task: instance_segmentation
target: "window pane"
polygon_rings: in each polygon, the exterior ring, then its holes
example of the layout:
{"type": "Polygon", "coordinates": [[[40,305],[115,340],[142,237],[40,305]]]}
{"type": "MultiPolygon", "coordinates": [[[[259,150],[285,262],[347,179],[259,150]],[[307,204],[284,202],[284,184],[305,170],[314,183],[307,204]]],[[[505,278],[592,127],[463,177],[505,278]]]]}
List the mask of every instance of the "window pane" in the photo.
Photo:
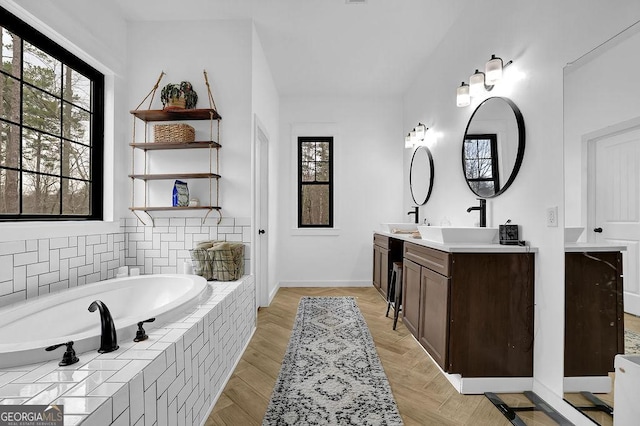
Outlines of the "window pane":
{"type": "Polygon", "coordinates": [[[482,159],[478,160],[478,165],[479,175],[477,176],[487,179],[491,179],[493,176],[492,160],[490,158],[488,159],[482,159]]]}
{"type": "Polygon", "coordinates": [[[329,185],[303,185],[301,197],[302,201],[301,212],[301,225],[322,225],[326,226],[330,224],[329,219],[329,185]]]}
{"type": "Polygon", "coordinates": [[[20,145],[19,140],[20,140],[19,127],[16,125],[12,125],[4,122],[0,122],[0,166],[19,168],[20,145]]]}
{"type": "Polygon", "coordinates": [[[23,175],[23,182],[22,186],[23,196],[23,213],[33,214],[56,215],[60,214],[60,203],[59,199],[60,183],[60,178],[25,172],[23,175]]]}
{"type": "Polygon", "coordinates": [[[70,214],[85,215],[90,214],[90,189],[88,183],[86,182],[69,179],[62,179],[63,210],[63,214],[70,214]]]}
{"type": "Polygon", "coordinates": [[[88,78],[69,67],[65,65],[64,70],[63,95],[63,99],[85,109],[90,111],[91,105],[90,101],[91,91],[91,83],[88,78]]]}
{"type": "Polygon", "coordinates": [[[311,142],[302,142],[300,146],[301,152],[301,161],[305,162],[314,161],[315,159],[315,143],[311,142]]]}
{"type": "Polygon", "coordinates": [[[63,144],[62,171],[62,176],[88,180],[91,178],[90,173],[90,148],[86,146],[65,141],[63,144]]]}
{"type": "Polygon", "coordinates": [[[318,142],[317,144],[316,142],[316,147],[315,151],[316,153],[315,160],[318,161],[329,161],[330,148],[330,144],[327,142],[318,142]]]}
{"type": "Polygon", "coordinates": [[[1,35],[2,39],[2,66],[4,71],[16,77],[19,77],[21,73],[21,63],[20,59],[21,55],[21,41],[19,37],[2,27],[1,35]]]}
{"type": "Polygon", "coordinates": [[[313,162],[303,162],[301,165],[301,174],[302,172],[301,180],[304,182],[313,182],[315,179],[315,165],[317,165],[313,162]]]}
{"type": "Polygon", "coordinates": [[[63,103],[63,137],[69,139],[86,144],[90,144],[90,113],[67,103],[63,103]]]}
{"type": "Polygon", "coordinates": [[[0,169],[0,213],[5,214],[14,214],[19,212],[19,173],[15,171],[0,169]]]}
{"type": "Polygon", "coordinates": [[[24,88],[23,117],[24,125],[60,136],[60,100],[39,90],[26,86],[24,88]]]}
{"type": "Polygon", "coordinates": [[[327,162],[317,162],[316,165],[316,180],[319,182],[328,182],[330,177],[329,170],[329,163],[327,162]]]}
{"type": "Polygon", "coordinates": [[[476,144],[475,140],[465,140],[464,146],[465,154],[465,158],[477,158],[478,154],[477,144],[476,144]]]}
{"type": "Polygon", "coordinates": [[[23,136],[23,169],[36,172],[60,175],[60,141],[58,138],[25,128],[23,136]]]}
{"type": "Polygon", "coordinates": [[[495,193],[494,183],[491,181],[476,181],[472,182],[469,182],[470,186],[477,195],[481,196],[492,197],[495,193]]]}
{"type": "Polygon", "coordinates": [[[465,162],[465,168],[466,178],[469,179],[475,179],[479,177],[478,165],[478,161],[474,159],[466,159],[465,162]]]}
{"type": "Polygon", "coordinates": [[[0,117],[4,119],[18,124],[20,115],[20,88],[19,81],[9,76],[0,73],[0,86],[2,89],[2,108],[0,108],[0,117]]]}
{"type": "Polygon", "coordinates": [[[25,42],[24,63],[24,81],[55,95],[61,96],[61,62],[29,43],[25,42]]]}
{"type": "Polygon", "coordinates": [[[486,139],[481,139],[477,141],[478,149],[478,157],[483,158],[488,158],[490,159],[492,155],[491,152],[491,141],[486,139]]]}

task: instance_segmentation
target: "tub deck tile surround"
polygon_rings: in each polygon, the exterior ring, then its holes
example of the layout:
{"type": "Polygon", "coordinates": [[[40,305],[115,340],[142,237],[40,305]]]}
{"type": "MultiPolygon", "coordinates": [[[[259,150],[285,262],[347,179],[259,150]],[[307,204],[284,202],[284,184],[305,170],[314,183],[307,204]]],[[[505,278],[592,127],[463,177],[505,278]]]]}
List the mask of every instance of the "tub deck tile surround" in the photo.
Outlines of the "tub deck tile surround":
{"type": "MultiPolygon", "coordinates": [[[[245,276],[236,282],[211,282],[212,291],[209,297],[176,321],[163,324],[158,328],[148,330],[149,340],[137,343],[131,341],[119,342],[119,350],[104,355],[94,351],[78,354],[80,362],[72,366],[58,367],[58,360],[0,370],[0,404],[64,404],[65,425],[187,425],[194,425],[203,423],[235,367],[255,328],[256,320],[254,280],[252,276],[245,276]]],[[[51,244],[63,244],[60,240],[51,244]]]]}

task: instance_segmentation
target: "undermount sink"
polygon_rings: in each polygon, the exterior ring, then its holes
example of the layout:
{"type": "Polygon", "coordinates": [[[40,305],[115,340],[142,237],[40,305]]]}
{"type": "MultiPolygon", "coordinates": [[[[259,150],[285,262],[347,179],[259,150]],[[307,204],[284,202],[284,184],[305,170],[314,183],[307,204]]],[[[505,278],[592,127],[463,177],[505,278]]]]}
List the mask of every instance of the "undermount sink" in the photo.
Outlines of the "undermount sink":
{"type": "Polygon", "coordinates": [[[418,229],[418,225],[414,223],[382,223],[381,225],[383,231],[391,233],[407,233],[416,232],[418,229]]]}
{"type": "Polygon", "coordinates": [[[497,242],[498,228],[476,227],[451,227],[429,226],[417,226],[423,240],[444,244],[453,243],[474,243],[489,244],[497,242]]]}

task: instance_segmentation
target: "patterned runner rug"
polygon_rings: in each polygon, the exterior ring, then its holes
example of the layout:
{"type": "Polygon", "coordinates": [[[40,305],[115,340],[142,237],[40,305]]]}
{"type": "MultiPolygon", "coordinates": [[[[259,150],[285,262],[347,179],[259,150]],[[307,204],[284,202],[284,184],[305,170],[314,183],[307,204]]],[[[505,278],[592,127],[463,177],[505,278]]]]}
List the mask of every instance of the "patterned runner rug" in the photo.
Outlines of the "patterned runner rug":
{"type": "Polygon", "coordinates": [[[353,297],[303,297],[300,302],[288,347],[282,365],[267,411],[263,420],[263,426],[270,425],[399,425],[403,424],[368,328],[353,297]]]}

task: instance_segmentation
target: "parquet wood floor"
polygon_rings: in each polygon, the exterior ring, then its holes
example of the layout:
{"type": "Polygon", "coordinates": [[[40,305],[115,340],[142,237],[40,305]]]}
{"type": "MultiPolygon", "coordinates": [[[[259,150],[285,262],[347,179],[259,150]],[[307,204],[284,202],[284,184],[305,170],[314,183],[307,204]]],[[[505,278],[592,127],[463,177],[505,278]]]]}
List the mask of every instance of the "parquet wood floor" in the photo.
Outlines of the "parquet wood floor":
{"type": "MultiPolygon", "coordinates": [[[[259,310],[257,330],[236,369],[208,418],[205,426],[243,426],[260,425],[280,370],[281,363],[288,343],[300,297],[305,296],[354,296],[371,332],[380,358],[405,425],[474,425],[509,426],[510,422],[482,395],[460,395],[450,384],[400,321],[396,330],[392,330],[392,318],[385,317],[386,303],[374,287],[366,288],[281,288],[270,306],[259,310]]],[[[556,425],[542,413],[521,413],[520,417],[529,425],[556,425]]],[[[504,401],[515,406],[531,405],[523,395],[502,395],[504,401]]]]}

